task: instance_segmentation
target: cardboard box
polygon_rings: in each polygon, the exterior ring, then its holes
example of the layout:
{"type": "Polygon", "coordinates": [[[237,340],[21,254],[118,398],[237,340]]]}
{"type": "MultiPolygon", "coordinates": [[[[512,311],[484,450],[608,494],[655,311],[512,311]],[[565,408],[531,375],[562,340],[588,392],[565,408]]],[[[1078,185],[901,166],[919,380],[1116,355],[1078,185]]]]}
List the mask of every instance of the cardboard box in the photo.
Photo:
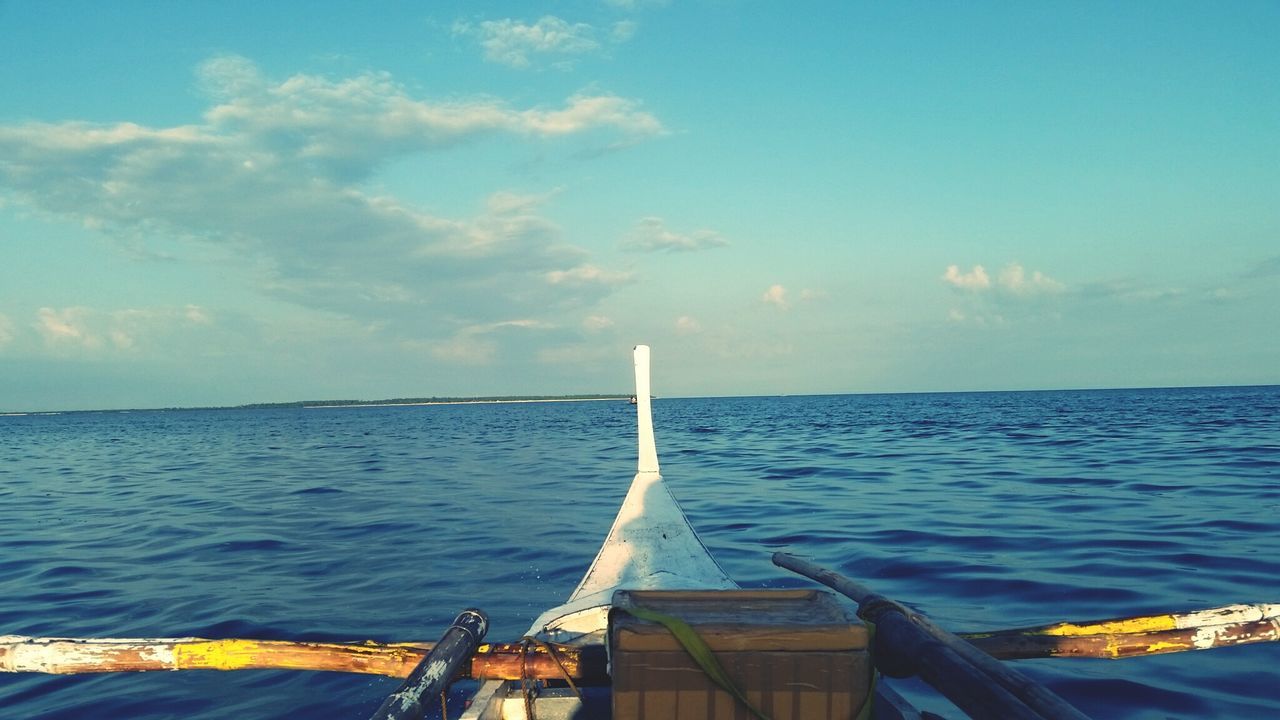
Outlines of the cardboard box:
{"type": "Polygon", "coordinates": [[[610,647],[614,720],[754,720],[750,712],[731,695],[714,684],[664,625],[647,622],[627,613],[625,608],[638,606],[683,620],[705,641],[732,680],[752,704],[774,720],[849,720],[857,716],[870,690],[871,669],[867,627],[843,608],[830,593],[816,590],[733,590],[729,591],[620,591],[614,595],[614,609],[610,619],[610,647]]]}

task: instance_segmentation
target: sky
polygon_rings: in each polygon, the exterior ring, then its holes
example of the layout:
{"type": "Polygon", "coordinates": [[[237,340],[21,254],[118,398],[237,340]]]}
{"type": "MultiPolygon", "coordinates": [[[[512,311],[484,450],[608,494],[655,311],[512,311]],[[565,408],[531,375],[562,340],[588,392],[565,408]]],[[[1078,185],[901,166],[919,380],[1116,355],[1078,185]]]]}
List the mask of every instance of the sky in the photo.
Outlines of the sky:
{"type": "Polygon", "coordinates": [[[296,400],[630,392],[632,345],[652,345],[656,395],[687,396],[1280,384],[1280,4],[1273,2],[917,3],[607,0],[548,2],[139,2],[0,0],[0,412],[225,405],[296,400]]]}

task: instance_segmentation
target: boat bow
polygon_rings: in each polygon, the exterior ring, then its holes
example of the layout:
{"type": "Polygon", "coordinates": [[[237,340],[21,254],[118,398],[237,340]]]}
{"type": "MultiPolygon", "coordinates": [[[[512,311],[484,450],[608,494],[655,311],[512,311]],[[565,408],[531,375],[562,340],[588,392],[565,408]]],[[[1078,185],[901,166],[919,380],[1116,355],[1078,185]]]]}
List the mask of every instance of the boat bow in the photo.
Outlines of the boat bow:
{"type": "Polygon", "coordinates": [[[616,590],[689,589],[728,589],[737,587],[707,550],[666,485],[660,473],[653,430],[649,373],[650,353],[648,346],[641,345],[634,348],[638,445],[637,472],[607,537],[584,577],[565,604],[547,611],[533,625],[531,633],[550,641],[567,642],[605,631],[611,598],[616,590]]]}

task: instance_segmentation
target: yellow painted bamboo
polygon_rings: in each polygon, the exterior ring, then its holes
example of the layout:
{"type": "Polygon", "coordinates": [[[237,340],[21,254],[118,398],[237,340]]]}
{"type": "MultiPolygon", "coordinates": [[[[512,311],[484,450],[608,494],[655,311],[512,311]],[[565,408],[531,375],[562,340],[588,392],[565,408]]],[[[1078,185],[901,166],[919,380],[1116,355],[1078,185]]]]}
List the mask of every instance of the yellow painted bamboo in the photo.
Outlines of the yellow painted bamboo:
{"type": "MultiPolygon", "coordinates": [[[[186,638],[132,639],[91,639],[0,636],[0,672],[31,672],[63,674],[142,671],[280,669],[347,672],[406,677],[432,647],[432,643],[316,643],[270,640],[186,638]]],[[[1050,657],[1119,658],[1280,641],[1280,604],[1230,605],[1206,610],[959,634],[963,638],[999,659],[1050,657]]],[[[516,644],[483,644],[474,657],[468,674],[473,678],[519,679],[522,673],[535,678],[561,678],[566,671],[575,681],[602,682],[606,678],[602,658],[586,658],[573,649],[555,645],[555,659],[541,646],[522,647],[516,644]]]]}
{"type": "MultiPolygon", "coordinates": [[[[1097,635],[1141,633],[1180,629],[1190,629],[1207,626],[1280,619],[1280,604],[1238,604],[1203,610],[1172,614],[1165,614],[1080,622],[1068,622],[1018,629],[993,631],[1000,634],[1049,635],[1063,637],[1097,635]]],[[[977,636],[983,633],[970,633],[969,636],[977,636]]]]}
{"type": "Polygon", "coordinates": [[[239,639],[171,638],[143,639],[110,639],[38,638],[19,636],[0,636],[0,672],[39,672],[61,674],[98,672],[208,669],[213,670],[235,670],[268,668],[341,671],[404,677],[425,655],[431,644],[399,644],[393,645],[318,643],[239,639]]]}
{"type": "Polygon", "coordinates": [[[1070,622],[1023,628],[959,634],[964,638],[996,657],[1004,659],[1017,659],[1043,657],[1070,657],[1119,658],[1207,649],[1252,643],[1280,641],[1280,604],[1234,605],[1198,611],[1081,622],[1070,622]]]}
{"type": "MultiPolygon", "coordinates": [[[[145,671],[280,669],[330,671],[372,674],[405,678],[429,652],[433,643],[315,643],[269,640],[182,638],[112,639],[40,638],[21,636],[0,636],[0,672],[35,672],[57,674],[145,671]]],[[[470,677],[488,679],[519,679],[523,674],[532,678],[563,678],[567,672],[574,680],[592,682],[604,676],[603,663],[583,658],[579,650],[553,645],[554,659],[545,645],[481,644],[467,671],[470,677]]]]}

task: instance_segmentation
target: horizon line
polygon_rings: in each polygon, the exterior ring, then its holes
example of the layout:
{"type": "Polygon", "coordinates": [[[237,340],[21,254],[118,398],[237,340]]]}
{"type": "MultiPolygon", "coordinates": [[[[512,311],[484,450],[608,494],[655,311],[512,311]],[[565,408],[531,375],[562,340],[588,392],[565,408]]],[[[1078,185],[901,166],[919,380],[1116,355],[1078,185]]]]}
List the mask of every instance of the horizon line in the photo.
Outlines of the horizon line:
{"type": "MultiPolygon", "coordinates": [[[[634,394],[580,393],[551,395],[441,396],[392,398],[377,400],[312,400],[244,403],[235,405],[131,407],[117,408],[84,408],[60,410],[0,410],[0,417],[14,417],[69,414],[223,410],[303,409],[378,407],[397,407],[470,404],[510,404],[544,402],[578,402],[627,400],[634,394]]],[[[694,399],[794,397],[975,394],[1080,392],[1116,392],[1146,390],[1199,390],[1234,388],[1255,388],[1278,387],[1280,383],[1248,383],[1242,384],[1159,386],[1090,387],[950,390],[860,391],[832,392],[701,395],[667,395],[664,399],[694,399]]]]}

